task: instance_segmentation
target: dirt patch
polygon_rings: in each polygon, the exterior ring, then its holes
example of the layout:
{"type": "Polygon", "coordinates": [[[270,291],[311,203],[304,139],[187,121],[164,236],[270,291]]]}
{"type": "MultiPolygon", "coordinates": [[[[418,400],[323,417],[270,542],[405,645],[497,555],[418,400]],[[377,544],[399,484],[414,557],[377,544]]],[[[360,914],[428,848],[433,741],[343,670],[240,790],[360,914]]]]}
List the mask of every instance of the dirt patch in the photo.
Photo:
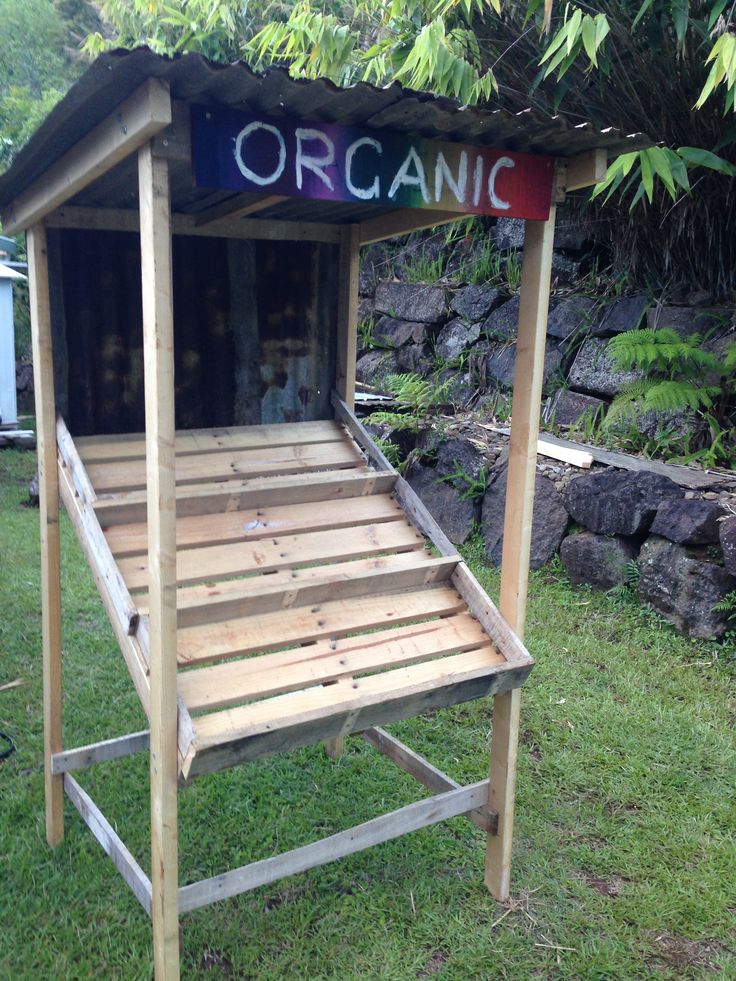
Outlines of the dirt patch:
{"type": "Polygon", "coordinates": [[[623,890],[627,880],[619,876],[613,876],[607,879],[587,876],[585,876],[585,880],[588,886],[597,892],[601,895],[611,897],[618,897],[623,890]]]}
{"type": "Polygon", "coordinates": [[[283,905],[287,905],[294,902],[303,896],[306,891],[305,887],[294,886],[287,888],[271,897],[267,898],[264,904],[264,912],[270,912],[278,908],[283,905]]]}
{"type": "Polygon", "coordinates": [[[226,955],[222,951],[212,948],[206,948],[200,959],[200,969],[211,971],[219,971],[223,977],[232,977],[234,972],[232,963],[226,955]]]}
{"type": "Polygon", "coordinates": [[[424,968],[417,974],[417,979],[425,979],[431,977],[440,973],[444,965],[449,958],[449,954],[444,951],[436,950],[430,954],[428,959],[425,964],[424,968]]]}
{"type": "Polygon", "coordinates": [[[726,952],[726,948],[715,940],[705,940],[695,941],[682,938],[669,933],[662,933],[654,936],[653,941],[657,952],[650,960],[652,966],[662,969],[666,967],[674,969],[679,976],[683,976],[685,972],[693,970],[715,972],[720,970],[716,960],[722,953],[726,952]]]}

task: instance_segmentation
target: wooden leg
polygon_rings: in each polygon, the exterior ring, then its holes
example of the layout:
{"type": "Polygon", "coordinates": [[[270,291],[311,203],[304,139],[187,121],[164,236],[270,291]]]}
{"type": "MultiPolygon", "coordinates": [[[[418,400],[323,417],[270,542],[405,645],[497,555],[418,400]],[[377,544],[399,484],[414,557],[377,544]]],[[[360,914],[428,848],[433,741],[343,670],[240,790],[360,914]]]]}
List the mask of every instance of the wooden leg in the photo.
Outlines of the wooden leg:
{"type": "Polygon", "coordinates": [[[46,822],[46,836],[50,845],[57,846],[63,839],[63,777],[52,774],[51,757],[62,750],[61,606],[59,521],[54,382],[52,350],[47,247],[45,227],[39,224],[28,230],[27,247],[29,262],[39,477],[43,661],[44,739],[46,822]]]}
{"type": "Polygon", "coordinates": [[[170,209],[168,163],[154,156],[150,144],[139,151],[139,177],[145,384],[148,544],[149,578],[151,851],[152,914],[155,976],[158,981],[177,981],[179,974],[178,896],[177,757],[176,568],[175,533],[176,507],[174,463],[174,375],[170,209]]]}
{"type": "MultiPolygon", "coordinates": [[[[527,221],[525,225],[524,254],[512,410],[499,609],[519,637],[524,637],[538,432],[539,426],[555,216],[554,205],[547,222],[527,221]]],[[[495,697],[493,710],[489,807],[498,813],[498,831],[488,837],[485,883],[497,901],[506,901],[509,897],[520,708],[520,690],[516,689],[495,697]]]]}

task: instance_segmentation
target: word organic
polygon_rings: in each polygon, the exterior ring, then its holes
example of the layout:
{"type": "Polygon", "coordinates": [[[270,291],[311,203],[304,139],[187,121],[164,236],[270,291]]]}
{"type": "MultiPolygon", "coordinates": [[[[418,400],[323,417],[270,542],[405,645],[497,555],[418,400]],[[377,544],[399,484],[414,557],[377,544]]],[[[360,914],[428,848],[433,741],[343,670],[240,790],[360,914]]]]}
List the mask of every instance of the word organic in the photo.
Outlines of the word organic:
{"type": "Polygon", "coordinates": [[[549,157],[503,151],[472,145],[444,142],[387,131],[251,116],[234,110],[194,105],[192,109],[192,151],[196,184],[200,187],[344,202],[359,202],[381,206],[418,208],[547,220],[552,196],[554,160],[549,157]]]}

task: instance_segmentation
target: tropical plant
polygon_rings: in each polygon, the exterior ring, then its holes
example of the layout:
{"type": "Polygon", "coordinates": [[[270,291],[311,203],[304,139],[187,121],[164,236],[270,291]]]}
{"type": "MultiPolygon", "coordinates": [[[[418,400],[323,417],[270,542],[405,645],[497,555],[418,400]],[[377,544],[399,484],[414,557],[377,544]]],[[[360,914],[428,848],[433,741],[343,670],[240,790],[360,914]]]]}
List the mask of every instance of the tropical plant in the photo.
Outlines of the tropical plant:
{"type": "Polygon", "coordinates": [[[708,436],[708,444],[686,455],[690,461],[699,460],[707,465],[731,461],[736,453],[735,425],[736,419],[736,340],[728,344],[723,359],[703,346],[702,336],[696,333],[683,339],[673,328],[644,328],[623,333],[609,341],[607,349],[617,367],[622,370],[636,369],[643,376],[624,385],[610,407],[603,423],[604,429],[610,432],[623,424],[633,424],[638,414],[649,410],[661,416],[665,412],[686,411],[698,414],[705,423],[708,436]]]}
{"type": "Polygon", "coordinates": [[[438,405],[446,401],[447,395],[447,386],[411,373],[388,375],[384,381],[384,388],[393,394],[396,401],[399,405],[399,411],[378,411],[369,415],[366,420],[370,424],[380,424],[387,425],[395,429],[407,429],[416,431],[427,416],[433,412],[438,405]]]}

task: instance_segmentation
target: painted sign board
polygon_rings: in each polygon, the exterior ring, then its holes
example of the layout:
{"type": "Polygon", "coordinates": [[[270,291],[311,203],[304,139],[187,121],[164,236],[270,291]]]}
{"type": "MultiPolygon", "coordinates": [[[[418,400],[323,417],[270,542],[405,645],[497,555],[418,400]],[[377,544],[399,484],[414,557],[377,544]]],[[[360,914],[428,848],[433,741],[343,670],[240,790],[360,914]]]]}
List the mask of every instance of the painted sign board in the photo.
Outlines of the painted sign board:
{"type": "Polygon", "coordinates": [[[417,208],[543,220],[548,218],[553,193],[554,158],[442,141],[388,131],[253,115],[222,107],[195,105],[191,106],[192,154],[195,182],[198,187],[307,198],[317,200],[371,204],[386,207],[417,208]]]}

